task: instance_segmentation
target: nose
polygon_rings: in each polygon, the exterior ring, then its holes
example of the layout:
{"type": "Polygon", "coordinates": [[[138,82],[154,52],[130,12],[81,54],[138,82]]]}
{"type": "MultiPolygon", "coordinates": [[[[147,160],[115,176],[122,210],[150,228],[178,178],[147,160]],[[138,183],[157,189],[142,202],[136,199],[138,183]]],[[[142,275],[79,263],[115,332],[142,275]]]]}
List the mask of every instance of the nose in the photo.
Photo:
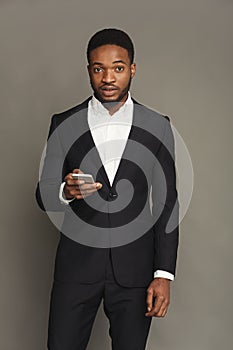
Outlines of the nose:
{"type": "Polygon", "coordinates": [[[115,76],[113,71],[111,70],[105,70],[102,77],[102,81],[105,83],[111,83],[115,82],[115,76]]]}

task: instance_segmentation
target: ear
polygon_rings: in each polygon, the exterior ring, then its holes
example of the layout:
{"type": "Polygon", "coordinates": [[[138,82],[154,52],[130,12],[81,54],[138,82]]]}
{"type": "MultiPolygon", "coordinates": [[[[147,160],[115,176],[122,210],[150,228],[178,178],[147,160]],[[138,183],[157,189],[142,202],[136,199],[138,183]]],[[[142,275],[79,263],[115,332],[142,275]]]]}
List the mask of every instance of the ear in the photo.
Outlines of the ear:
{"type": "Polygon", "coordinates": [[[131,78],[133,78],[136,72],[136,65],[134,62],[133,65],[132,63],[130,67],[131,73],[131,78]]]}

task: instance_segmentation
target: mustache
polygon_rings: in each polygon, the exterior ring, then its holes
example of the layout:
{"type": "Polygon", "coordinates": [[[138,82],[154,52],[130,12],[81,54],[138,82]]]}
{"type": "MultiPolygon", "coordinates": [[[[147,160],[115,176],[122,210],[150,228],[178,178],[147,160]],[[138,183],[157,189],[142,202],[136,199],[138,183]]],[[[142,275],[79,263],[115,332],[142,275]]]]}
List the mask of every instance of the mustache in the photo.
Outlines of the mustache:
{"type": "Polygon", "coordinates": [[[106,83],[102,85],[101,84],[100,89],[107,88],[120,89],[118,87],[112,84],[110,84],[106,83]]]}

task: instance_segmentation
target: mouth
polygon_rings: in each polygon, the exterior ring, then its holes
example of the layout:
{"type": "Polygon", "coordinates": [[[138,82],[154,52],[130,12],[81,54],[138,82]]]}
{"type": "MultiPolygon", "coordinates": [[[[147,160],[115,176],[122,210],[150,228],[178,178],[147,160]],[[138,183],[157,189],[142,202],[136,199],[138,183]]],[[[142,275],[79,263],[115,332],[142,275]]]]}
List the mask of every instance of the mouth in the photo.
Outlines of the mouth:
{"type": "Polygon", "coordinates": [[[111,96],[115,94],[115,93],[118,89],[115,87],[107,86],[105,86],[100,89],[103,95],[106,96],[111,96]]]}

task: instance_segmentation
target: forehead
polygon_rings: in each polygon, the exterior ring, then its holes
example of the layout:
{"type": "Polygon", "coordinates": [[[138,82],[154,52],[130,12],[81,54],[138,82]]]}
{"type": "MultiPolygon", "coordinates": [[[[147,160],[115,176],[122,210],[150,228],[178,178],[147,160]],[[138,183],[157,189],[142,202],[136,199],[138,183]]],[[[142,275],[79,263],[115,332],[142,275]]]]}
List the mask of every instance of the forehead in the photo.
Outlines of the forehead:
{"type": "Polygon", "coordinates": [[[90,63],[92,63],[92,64],[96,62],[105,64],[106,63],[110,64],[116,61],[120,61],[120,60],[128,64],[130,63],[128,52],[126,49],[116,45],[103,45],[99,47],[98,47],[90,52],[90,63]]]}

